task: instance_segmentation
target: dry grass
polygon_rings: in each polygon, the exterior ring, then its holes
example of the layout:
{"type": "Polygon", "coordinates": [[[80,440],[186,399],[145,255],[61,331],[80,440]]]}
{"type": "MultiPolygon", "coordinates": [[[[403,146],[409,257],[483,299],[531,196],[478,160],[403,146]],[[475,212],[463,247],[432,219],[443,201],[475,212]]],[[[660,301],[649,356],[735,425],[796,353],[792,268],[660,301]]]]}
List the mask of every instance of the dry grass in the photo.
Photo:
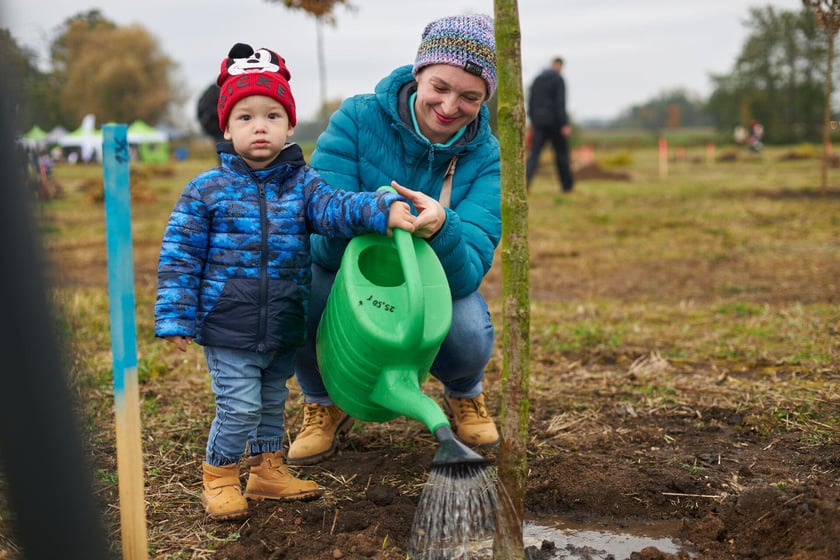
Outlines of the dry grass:
{"type": "MultiPolygon", "coordinates": [[[[815,446],[835,444],[840,425],[840,345],[837,334],[840,323],[840,190],[821,196],[816,188],[819,166],[813,161],[777,162],[773,151],[725,164],[672,163],[668,180],[659,180],[654,152],[632,153],[631,182],[586,181],[570,196],[559,195],[552,176],[539,177],[530,196],[531,308],[531,389],[534,395],[557,395],[561,411],[550,420],[548,440],[531,440],[529,450],[538,455],[561,440],[571,446],[592,438],[624,434],[603,419],[606,412],[632,416],[681,415],[705,422],[700,410],[710,407],[752,411],[746,423],[765,434],[789,428],[803,432],[815,446]],[[595,393],[612,395],[613,410],[605,411],[602,399],[587,398],[595,393]]],[[[143,175],[143,197],[133,205],[138,340],[150,548],[152,558],[211,558],[220,544],[239,535],[206,522],[197,507],[196,481],[214,403],[200,352],[177,353],[152,337],[152,312],[157,251],[166,217],[184,182],[210,161],[173,163],[171,176],[143,175]]],[[[114,555],[119,554],[119,521],[113,434],[103,209],[90,195],[90,181],[101,171],[95,167],[58,167],[55,174],[64,187],[64,197],[42,205],[40,220],[56,286],[52,297],[60,311],[73,387],[80,399],[84,426],[96,463],[96,493],[104,501],[114,555]]],[[[370,445],[432,446],[432,438],[411,423],[398,420],[386,425],[366,425],[370,445]]],[[[501,279],[499,258],[483,287],[501,335],[501,279]]],[[[0,516],[0,559],[13,560],[20,554],[9,532],[10,520],[0,516]]],[[[498,348],[488,370],[488,384],[497,390],[503,350],[498,348]]],[[[297,420],[299,392],[293,385],[288,412],[292,433],[297,420]]],[[[401,492],[417,494],[422,486],[400,487],[401,492]]],[[[323,499],[337,503],[342,499],[333,491],[323,499]]],[[[338,488],[348,482],[332,477],[338,488]]]]}

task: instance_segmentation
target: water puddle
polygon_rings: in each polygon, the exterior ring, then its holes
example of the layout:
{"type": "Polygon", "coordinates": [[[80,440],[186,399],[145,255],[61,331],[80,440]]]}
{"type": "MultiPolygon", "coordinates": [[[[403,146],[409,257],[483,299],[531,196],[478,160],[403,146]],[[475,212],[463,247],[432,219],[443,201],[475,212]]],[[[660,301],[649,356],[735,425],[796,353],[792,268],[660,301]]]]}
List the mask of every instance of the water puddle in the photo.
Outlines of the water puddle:
{"type": "MultiPolygon", "coordinates": [[[[495,485],[495,470],[481,465],[465,464],[441,465],[432,471],[424,486],[415,515],[409,547],[409,558],[416,560],[488,560],[493,558],[493,533],[495,529],[495,514],[499,498],[495,485]]],[[[647,548],[654,548],[662,553],[694,555],[674,535],[679,533],[680,521],[648,521],[633,523],[623,520],[580,523],[559,516],[525,521],[523,528],[523,539],[529,560],[625,560],[647,548]]]]}
{"type": "MultiPolygon", "coordinates": [[[[538,522],[526,521],[523,528],[523,540],[526,548],[531,547],[536,551],[535,558],[543,559],[588,560],[620,560],[629,559],[633,553],[648,547],[654,547],[664,553],[676,554],[683,552],[692,555],[673,535],[679,531],[679,521],[640,523],[634,526],[622,523],[621,527],[609,528],[600,524],[579,524],[560,519],[550,520],[543,519],[538,522]]],[[[492,538],[478,543],[469,556],[477,560],[492,558],[492,538]]]]}

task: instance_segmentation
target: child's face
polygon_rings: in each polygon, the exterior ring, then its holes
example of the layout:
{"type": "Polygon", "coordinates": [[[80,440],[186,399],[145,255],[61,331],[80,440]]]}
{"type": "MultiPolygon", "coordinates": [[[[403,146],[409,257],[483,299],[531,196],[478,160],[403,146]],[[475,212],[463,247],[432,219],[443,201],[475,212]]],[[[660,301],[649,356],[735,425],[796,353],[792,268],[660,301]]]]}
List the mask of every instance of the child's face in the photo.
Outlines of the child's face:
{"type": "Polygon", "coordinates": [[[230,114],[223,138],[232,141],[235,151],[254,169],[264,168],[273,161],[283,148],[287,139],[293,135],[294,127],[289,126],[288,114],[283,106],[273,98],[267,96],[253,95],[241,99],[234,106],[230,114]]]}

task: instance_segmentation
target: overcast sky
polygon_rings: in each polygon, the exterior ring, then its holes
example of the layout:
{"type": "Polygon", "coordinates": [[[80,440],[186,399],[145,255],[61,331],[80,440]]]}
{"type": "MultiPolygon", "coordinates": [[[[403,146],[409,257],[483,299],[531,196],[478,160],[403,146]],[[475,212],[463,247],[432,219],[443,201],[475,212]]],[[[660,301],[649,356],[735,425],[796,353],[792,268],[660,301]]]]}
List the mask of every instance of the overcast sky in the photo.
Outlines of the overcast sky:
{"type": "MultiPolygon", "coordinates": [[[[524,87],[556,54],[565,58],[568,106],[573,119],[610,118],[634,104],[639,104],[669,89],[684,88],[705,98],[711,91],[710,74],[729,73],[749,31],[744,24],[751,7],[772,6],[779,10],[800,11],[802,0],[703,0],[697,3],[672,0],[518,0],[522,37],[522,62],[524,87]]],[[[217,75],[220,62],[234,43],[241,42],[278,51],[285,59],[293,76],[291,82],[302,121],[313,117],[320,103],[316,26],[314,19],[265,0],[123,0],[118,2],[97,0],[3,0],[0,10],[0,25],[9,29],[18,43],[45,55],[58,27],[69,17],[96,7],[118,25],[139,24],[160,41],[162,50],[177,63],[190,100],[185,108],[192,116],[197,96],[217,75]]],[[[394,67],[413,62],[424,25],[435,18],[462,13],[493,13],[493,0],[351,0],[357,10],[337,9],[337,26],[324,28],[324,54],[327,73],[326,90],[330,100],[372,90],[376,83],[394,67]]]]}

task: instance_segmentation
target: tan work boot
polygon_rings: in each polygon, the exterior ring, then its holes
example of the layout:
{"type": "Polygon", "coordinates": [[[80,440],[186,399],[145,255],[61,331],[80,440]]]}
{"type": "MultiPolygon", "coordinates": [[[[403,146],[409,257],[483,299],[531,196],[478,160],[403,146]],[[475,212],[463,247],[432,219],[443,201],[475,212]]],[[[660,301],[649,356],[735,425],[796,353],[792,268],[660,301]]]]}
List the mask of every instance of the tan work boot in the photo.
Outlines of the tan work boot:
{"type": "Polygon", "coordinates": [[[224,466],[213,466],[203,461],[203,490],[201,498],[201,502],[205,507],[206,514],[213,520],[235,520],[247,517],[248,511],[247,501],[241,492],[241,486],[239,476],[239,465],[236,463],[224,466]]]}
{"type": "Polygon", "coordinates": [[[304,500],[318,498],[325,490],[313,481],[299,479],[293,476],[284,464],[282,451],[277,451],[273,453],[265,453],[249,457],[247,460],[250,466],[250,471],[244,495],[247,498],[258,500],[266,499],[281,500],[304,500]]]}
{"type": "Polygon", "coordinates": [[[444,395],[444,406],[458,437],[465,443],[472,446],[483,448],[488,448],[497,445],[500,439],[496,426],[487,409],[483,394],[483,392],[474,398],[457,398],[444,395]]]}
{"type": "Polygon", "coordinates": [[[352,427],[354,419],[335,405],[325,406],[313,403],[304,403],[304,416],[301,430],[295,440],[291,445],[287,455],[287,462],[291,465],[310,465],[315,464],[333,455],[336,450],[338,436],[347,433],[352,427]]]}

